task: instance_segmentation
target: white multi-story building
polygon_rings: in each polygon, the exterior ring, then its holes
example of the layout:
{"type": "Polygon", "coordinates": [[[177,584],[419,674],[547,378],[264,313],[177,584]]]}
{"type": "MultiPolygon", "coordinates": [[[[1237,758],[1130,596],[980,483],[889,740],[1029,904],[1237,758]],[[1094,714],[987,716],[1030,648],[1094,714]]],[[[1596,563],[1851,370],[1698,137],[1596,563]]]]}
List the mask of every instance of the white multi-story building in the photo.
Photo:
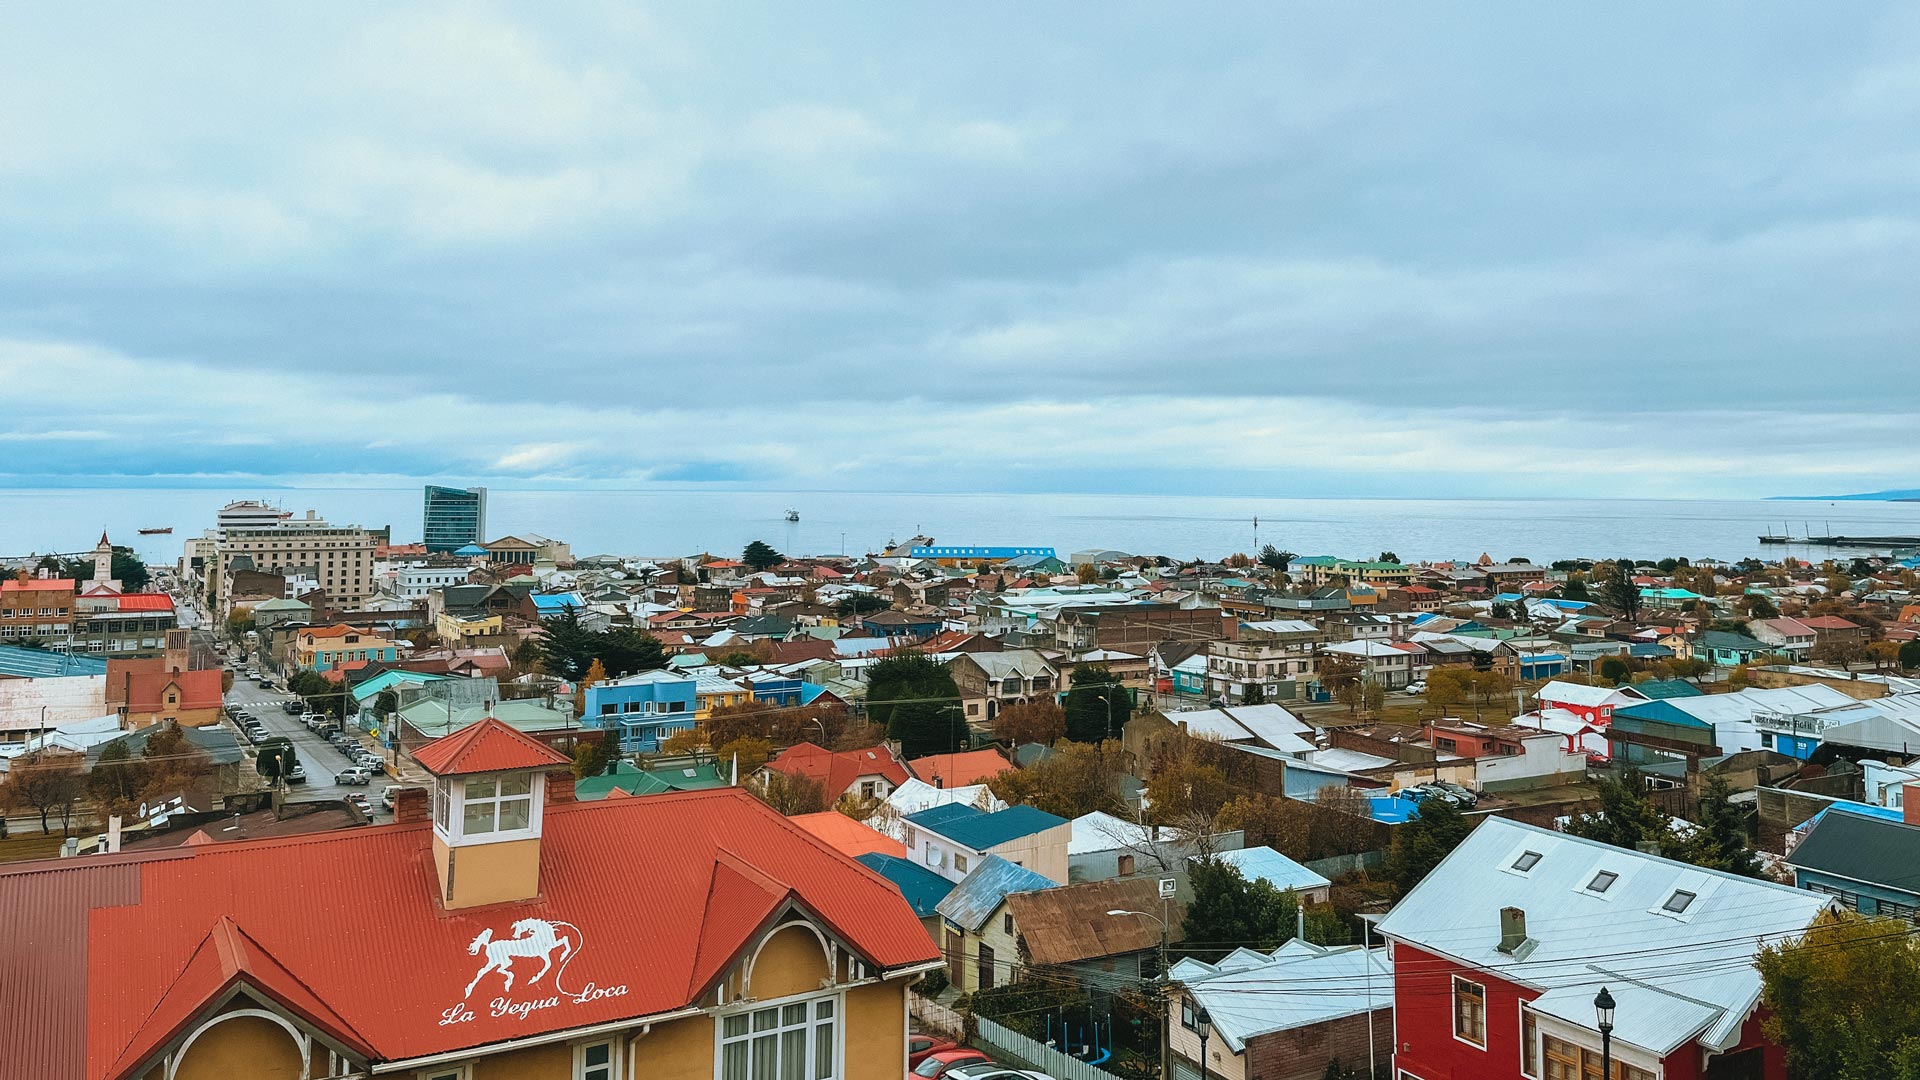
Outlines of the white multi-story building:
{"type": "Polygon", "coordinates": [[[295,569],[308,570],[332,603],[359,604],[372,596],[374,551],[378,540],[375,534],[356,526],[332,526],[309,510],[305,518],[279,520],[265,527],[224,527],[218,569],[222,581],[238,556],[247,556],[256,570],[278,573],[295,569]]]}
{"type": "Polygon", "coordinates": [[[455,566],[401,566],[394,576],[394,594],[402,599],[413,600],[424,599],[432,593],[450,585],[466,584],[472,569],[470,565],[455,566]]]}

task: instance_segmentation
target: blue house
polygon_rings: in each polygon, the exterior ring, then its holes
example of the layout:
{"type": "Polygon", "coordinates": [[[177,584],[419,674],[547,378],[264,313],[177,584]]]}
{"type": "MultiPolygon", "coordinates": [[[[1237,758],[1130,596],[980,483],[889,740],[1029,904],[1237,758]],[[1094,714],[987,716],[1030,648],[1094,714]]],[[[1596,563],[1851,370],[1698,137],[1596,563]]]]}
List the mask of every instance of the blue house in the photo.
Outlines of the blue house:
{"type": "Polygon", "coordinates": [[[583,726],[615,732],[622,750],[646,753],[657,752],[662,741],[674,734],[696,728],[698,680],[692,675],[658,669],[591,686],[585,692],[585,712],[581,719],[583,726]]]}
{"type": "Polygon", "coordinates": [[[1565,673],[1568,667],[1568,660],[1564,654],[1554,653],[1520,654],[1519,661],[1520,678],[1524,680],[1549,679],[1565,673]]]}
{"type": "MultiPolygon", "coordinates": [[[[1794,871],[1796,887],[1836,897],[1842,905],[1860,913],[1914,920],[1920,917],[1920,883],[1914,876],[1913,867],[1920,864],[1920,826],[1835,805],[1819,813],[1805,836],[1786,859],[1794,871]]],[[[1883,811],[1880,807],[1861,807],[1868,810],[1883,811]]]]}
{"type": "Polygon", "coordinates": [[[762,673],[755,673],[748,677],[736,680],[751,687],[753,700],[772,704],[776,706],[791,706],[805,704],[808,684],[799,676],[779,676],[762,673]]]}

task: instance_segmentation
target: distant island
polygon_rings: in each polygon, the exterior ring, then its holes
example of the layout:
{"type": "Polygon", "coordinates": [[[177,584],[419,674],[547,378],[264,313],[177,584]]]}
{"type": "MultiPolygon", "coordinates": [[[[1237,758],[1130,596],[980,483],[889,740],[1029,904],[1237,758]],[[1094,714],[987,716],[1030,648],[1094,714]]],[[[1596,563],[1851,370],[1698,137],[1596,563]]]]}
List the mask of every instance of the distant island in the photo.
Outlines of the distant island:
{"type": "Polygon", "coordinates": [[[1799,495],[1776,496],[1770,497],[1768,501],[1871,501],[1894,502],[1920,502],[1920,489],[1897,489],[1874,492],[1837,495],[1819,495],[1815,496],[1799,495]]]}

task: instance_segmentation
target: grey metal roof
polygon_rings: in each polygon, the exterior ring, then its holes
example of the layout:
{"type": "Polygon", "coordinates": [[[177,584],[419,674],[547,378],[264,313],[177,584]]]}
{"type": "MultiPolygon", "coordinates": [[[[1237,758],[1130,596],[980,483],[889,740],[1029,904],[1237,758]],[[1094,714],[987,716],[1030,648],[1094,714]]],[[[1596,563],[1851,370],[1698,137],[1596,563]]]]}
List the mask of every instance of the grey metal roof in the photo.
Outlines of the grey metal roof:
{"type": "Polygon", "coordinates": [[[1188,958],[1172,967],[1171,977],[1186,984],[1188,994],[1207,1008],[1213,1028],[1236,1054],[1244,1050],[1247,1040],[1263,1034],[1305,1027],[1351,1015],[1393,1006],[1393,971],[1388,949],[1351,946],[1328,948],[1293,939],[1268,956],[1244,948],[1211,965],[1188,958]]]}
{"type": "Polygon", "coordinates": [[[1914,867],[1920,864],[1920,826],[1856,814],[1835,806],[1819,816],[1819,820],[1787,857],[1788,864],[1911,893],[1920,892],[1920,880],[1914,876],[1914,867]]]}
{"type": "Polygon", "coordinates": [[[946,920],[968,931],[977,931],[987,922],[1010,893],[1056,888],[1057,884],[1044,876],[997,856],[988,856],[977,864],[971,873],[936,905],[936,911],[946,920]]]}
{"type": "MultiPolygon", "coordinates": [[[[1498,818],[1487,819],[1378,924],[1382,934],[1534,988],[1585,993],[1589,1007],[1569,1021],[1591,1027],[1591,997],[1600,988],[1636,984],[1674,1000],[1704,1003],[1714,1010],[1710,1020],[1685,1036],[1721,1051],[1737,1042],[1741,1025],[1759,999],[1760,978],[1751,961],[1760,946],[1797,937],[1829,902],[1829,898],[1765,881],[1744,878],[1498,818]],[[1499,951],[1501,908],[1522,908],[1533,947],[1520,959],[1499,951]],[[1678,889],[1694,894],[1684,913],[1670,915],[1662,910],[1678,889]],[[1618,876],[1603,894],[1587,889],[1601,870],[1618,876]],[[1526,872],[1514,868],[1528,851],[1540,856],[1526,872]]],[[[1614,1037],[1658,1054],[1669,1048],[1685,1012],[1675,1003],[1617,1012],[1614,1037]]]]}

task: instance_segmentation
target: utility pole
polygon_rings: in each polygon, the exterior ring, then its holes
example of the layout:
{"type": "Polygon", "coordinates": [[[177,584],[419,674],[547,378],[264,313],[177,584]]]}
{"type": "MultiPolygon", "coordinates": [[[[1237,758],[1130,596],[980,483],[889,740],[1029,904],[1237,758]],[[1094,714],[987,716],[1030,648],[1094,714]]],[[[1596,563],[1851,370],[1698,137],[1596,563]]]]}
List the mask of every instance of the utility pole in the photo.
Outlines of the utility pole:
{"type": "Polygon", "coordinates": [[[1111,917],[1131,915],[1151,919],[1159,925],[1161,938],[1159,949],[1160,977],[1156,995],[1159,999],[1161,1080],[1172,1080],[1173,1076],[1170,1043],[1172,1003],[1171,991],[1172,983],[1168,962],[1170,929],[1168,918],[1163,917],[1167,910],[1167,902],[1171,895],[1172,878],[1162,878],[1161,885],[1163,916],[1156,916],[1148,912],[1122,909],[1109,910],[1106,914],[1111,917]]]}

